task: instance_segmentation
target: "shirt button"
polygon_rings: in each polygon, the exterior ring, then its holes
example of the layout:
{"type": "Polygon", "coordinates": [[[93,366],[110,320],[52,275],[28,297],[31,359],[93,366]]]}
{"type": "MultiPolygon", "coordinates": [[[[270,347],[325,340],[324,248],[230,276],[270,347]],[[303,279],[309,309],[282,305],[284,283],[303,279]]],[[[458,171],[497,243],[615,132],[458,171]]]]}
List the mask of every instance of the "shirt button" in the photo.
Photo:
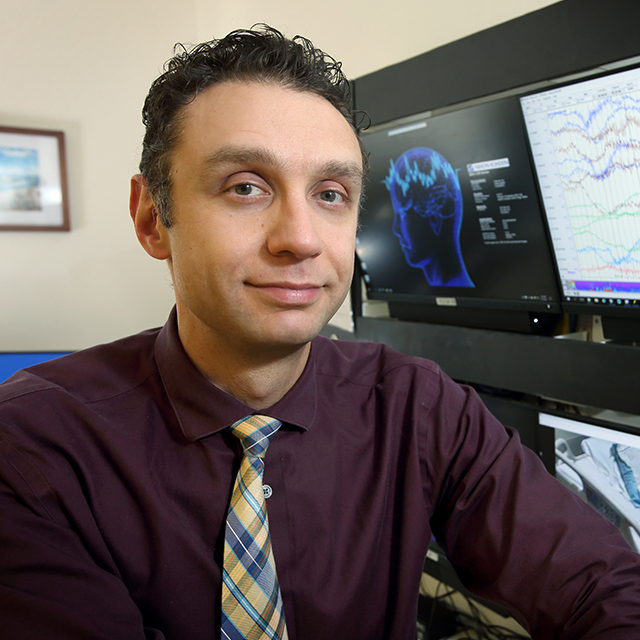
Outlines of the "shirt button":
{"type": "Polygon", "coordinates": [[[272,496],[273,492],[272,488],[269,485],[265,484],[263,486],[264,499],[268,499],[272,496]]]}

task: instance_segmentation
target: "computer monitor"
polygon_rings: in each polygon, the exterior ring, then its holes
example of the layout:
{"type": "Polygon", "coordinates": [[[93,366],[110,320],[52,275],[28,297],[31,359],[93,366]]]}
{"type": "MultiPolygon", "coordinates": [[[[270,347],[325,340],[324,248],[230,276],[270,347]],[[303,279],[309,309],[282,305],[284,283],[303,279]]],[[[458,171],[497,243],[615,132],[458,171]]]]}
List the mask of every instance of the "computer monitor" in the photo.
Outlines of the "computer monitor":
{"type": "Polygon", "coordinates": [[[553,329],[560,313],[559,293],[524,132],[518,99],[509,97],[419,115],[373,128],[361,134],[371,162],[357,242],[357,254],[369,299],[388,300],[392,316],[407,319],[541,333],[553,329]]]}
{"type": "Polygon", "coordinates": [[[19,370],[23,369],[30,366],[66,355],[69,352],[0,352],[0,383],[6,380],[19,370]]]}
{"type": "Polygon", "coordinates": [[[561,289],[563,307],[569,313],[602,315],[605,337],[629,341],[640,340],[640,68],[635,67],[577,80],[521,96],[520,100],[550,233],[561,289]]]}
{"type": "Polygon", "coordinates": [[[541,431],[539,439],[539,453],[548,469],[558,479],[620,529],[624,537],[635,550],[640,552],[640,427],[635,429],[631,426],[625,429],[610,422],[587,418],[566,417],[549,413],[540,413],[539,422],[541,431]]]}

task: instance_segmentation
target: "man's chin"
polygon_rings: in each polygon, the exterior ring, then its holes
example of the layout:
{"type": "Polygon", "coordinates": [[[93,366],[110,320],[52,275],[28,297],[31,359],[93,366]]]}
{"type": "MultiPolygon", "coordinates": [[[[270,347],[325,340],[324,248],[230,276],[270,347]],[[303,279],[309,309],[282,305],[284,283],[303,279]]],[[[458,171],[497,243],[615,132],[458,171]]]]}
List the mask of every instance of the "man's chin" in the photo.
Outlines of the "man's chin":
{"type": "Polygon", "coordinates": [[[312,328],[292,330],[274,335],[270,345],[276,347],[289,348],[294,350],[305,346],[315,338],[320,332],[324,326],[324,324],[312,328]]]}
{"type": "Polygon", "coordinates": [[[271,346],[295,349],[303,347],[313,340],[321,331],[327,323],[330,318],[299,318],[292,322],[283,322],[268,332],[268,336],[265,336],[266,342],[271,344],[271,346]]]}

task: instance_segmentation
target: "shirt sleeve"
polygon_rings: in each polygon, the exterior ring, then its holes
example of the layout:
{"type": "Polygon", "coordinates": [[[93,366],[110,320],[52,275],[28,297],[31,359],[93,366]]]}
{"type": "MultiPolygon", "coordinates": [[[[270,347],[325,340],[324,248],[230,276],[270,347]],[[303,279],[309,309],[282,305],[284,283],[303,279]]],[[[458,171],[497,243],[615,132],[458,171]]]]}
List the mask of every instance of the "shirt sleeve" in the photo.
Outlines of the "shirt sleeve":
{"type": "Polygon", "coordinates": [[[587,640],[624,640],[640,636],[640,557],[626,543],[618,530],[548,473],[537,456],[521,445],[516,431],[504,427],[487,411],[473,390],[453,384],[445,376],[437,410],[431,409],[427,459],[429,484],[437,493],[437,504],[432,521],[434,533],[449,557],[462,581],[473,593],[504,606],[536,639],[587,640]]]}
{"type": "Polygon", "coordinates": [[[164,635],[154,630],[144,628],[141,614],[119,577],[96,562],[77,534],[46,480],[26,456],[16,451],[0,435],[0,636],[7,638],[46,638],[50,640],[76,639],[91,640],[161,640],[164,635]]]}

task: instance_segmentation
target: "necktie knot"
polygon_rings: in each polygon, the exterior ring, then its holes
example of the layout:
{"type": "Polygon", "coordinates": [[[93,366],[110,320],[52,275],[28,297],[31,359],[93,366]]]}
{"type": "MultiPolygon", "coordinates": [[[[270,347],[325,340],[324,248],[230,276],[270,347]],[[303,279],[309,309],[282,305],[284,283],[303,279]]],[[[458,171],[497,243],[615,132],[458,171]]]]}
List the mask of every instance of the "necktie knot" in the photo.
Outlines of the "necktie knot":
{"type": "Polygon", "coordinates": [[[251,415],[237,422],[230,427],[231,432],[240,439],[243,447],[244,454],[249,457],[256,457],[263,458],[272,437],[281,425],[280,421],[276,419],[261,415],[251,415]]]}

